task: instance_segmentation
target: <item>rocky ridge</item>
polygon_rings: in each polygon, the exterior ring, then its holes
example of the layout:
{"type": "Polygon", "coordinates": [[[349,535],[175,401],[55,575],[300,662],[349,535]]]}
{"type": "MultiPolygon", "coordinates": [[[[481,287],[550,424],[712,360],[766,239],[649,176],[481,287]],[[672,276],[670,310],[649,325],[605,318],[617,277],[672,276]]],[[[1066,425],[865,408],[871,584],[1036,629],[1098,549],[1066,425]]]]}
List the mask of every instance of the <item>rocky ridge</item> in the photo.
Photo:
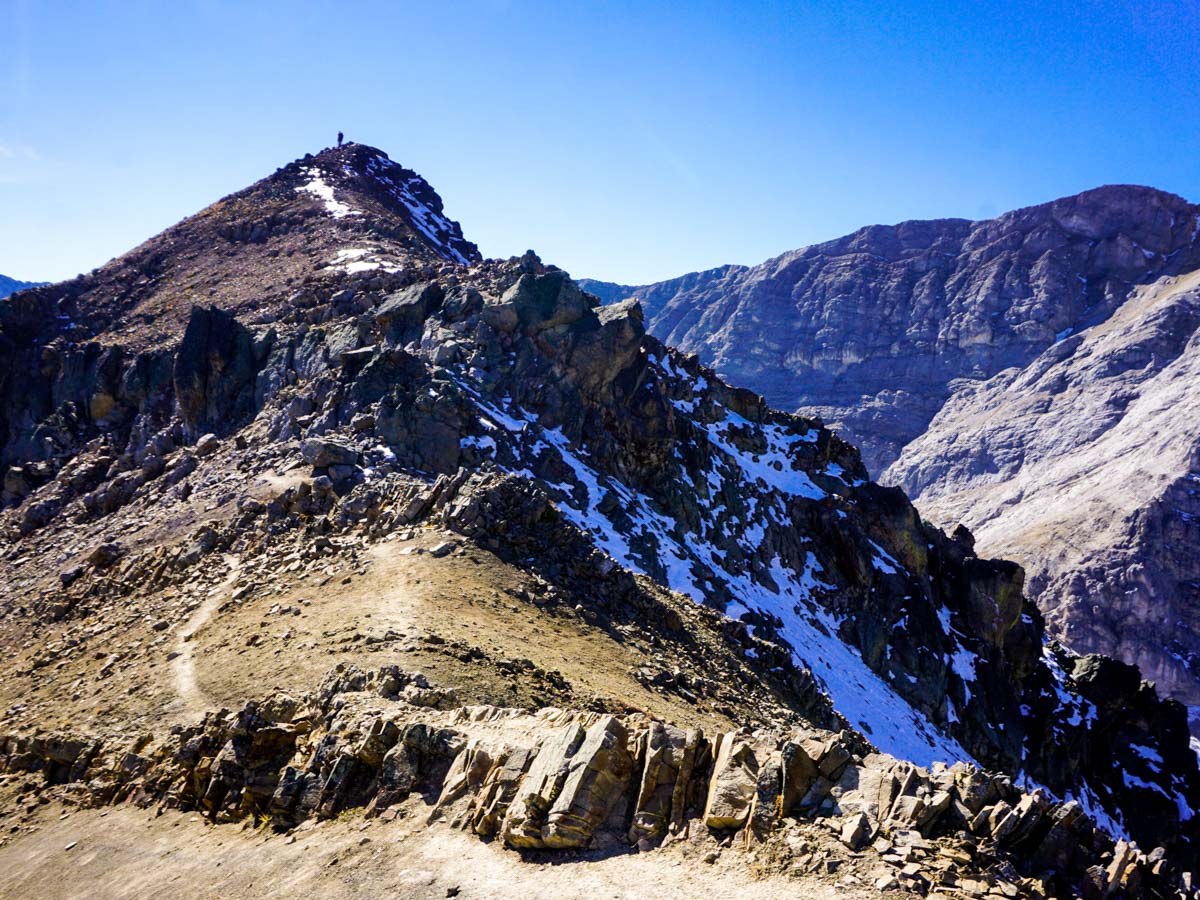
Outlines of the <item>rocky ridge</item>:
{"type": "Polygon", "coordinates": [[[328,819],[358,808],[367,817],[419,816],[523,852],[632,848],[645,852],[680,841],[708,862],[735,845],[762,867],[842,873],[842,885],[873,884],[877,891],[945,891],[966,897],[1114,896],[1168,891],[1168,862],[1161,851],[1148,855],[1095,829],[1078,803],[1052,803],[1044,793],[1023,794],[1008,781],[962,763],[926,770],[868,750],[853,732],[750,730],[705,735],[701,729],[682,729],[647,717],[545,708],[535,711],[489,706],[454,707],[423,675],[392,666],[370,672],[339,666],[311,695],[278,695],[206,715],[201,723],[160,736],[107,743],[54,734],[0,738],[0,771],[21,806],[52,795],[69,805],[154,804],[201,811],[214,822],[256,820],[287,831],[309,818],[328,819]]]}
{"type": "Polygon", "coordinates": [[[902,448],[921,433],[955,389],[957,379],[984,379],[1014,366],[1023,367],[1061,338],[1107,319],[1126,299],[1132,287],[1200,268],[1199,209],[1176,195],[1137,186],[1108,186],[982,221],[948,219],[866,227],[843,238],[793,251],[756,266],[726,266],[647,286],[625,286],[583,279],[582,286],[608,299],[635,297],[644,304],[651,334],[686,352],[694,352],[731,382],[755,385],[773,406],[817,415],[863,449],[869,470],[879,473],[896,460],[902,448]]]}
{"type": "MultiPolygon", "coordinates": [[[[425,524],[442,528],[543,586],[536,621],[581,620],[619,644],[640,633],[663,663],[637,671],[637,690],[744,721],[856,731],[857,744],[914,764],[973,760],[1052,804],[1076,802],[1089,824],[1163,852],[1173,885],[1192,867],[1200,781],[1180,705],[1160,701],[1132,667],[1045,644],[1040,613],[1022,597],[1023,572],[1014,564],[978,558],[966,531],[950,537],[923,522],[901,492],[871,484],[855,450],[813,419],[772,411],[758,395],[726,386],[712,372],[647,335],[636,302],[601,307],[564,273],[530,255],[505,262],[450,263],[445,242],[418,240],[405,217],[373,227],[413,238],[395,269],[324,266],[307,281],[306,293],[263,297],[271,321],[241,321],[240,274],[220,303],[173,311],[123,344],[104,310],[88,313],[95,339],[81,344],[54,323],[85,285],[113,284],[131,263],[125,258],[75,284],[28,292],[0,309],[0,332],[21,363],[3,384],[4,533],[13,579],[4,602],[10,635],[36,627],[61,636],[4,680],[29,679],[16,717],[36,727],[63,701],[49,687],[82,647],[112,635],[122,608],[133,611],[123,628],[149,629],[109,664],[110,675],[165,638],[205,609],[190,585],[222,553],[249,567],[266,556],[283,562],[236,588],[224,614],[274,592],[273,579],[341,559],[347,585],[370,571],[364,555],[394,561],[391,542],[425,524]],[[740,685],[727,699],[706,666],[724,665],[740,685]],[[121,532],[156,536],[136,551],[115,537],[121,532]],[[180,323],[172,341],[150,342],[175,316],[180,323]],[[685,614],[664,587],[698,602],[685,614]]],[[[242,193],[255,196],[308,195],[312,166],[347,178],[320,198],[310,258],[338,259],[345,212],[370,206],[358,187],[385,157],[355,146],[302,161],[242,193]]],[[[256,260],[300,236],[294,230],[267,236],[256,260]]],[[[456,559],[454,541],[427,548],[433,559],[456,559]]],[[[488,659],[481,649],[455,649],[469,667],[488,659]]],[[[509,662],[501,669],[519,684],[527,667],[509,662]]],[[[543,669],[542,681],[553,691],[570,691],[543,669]]],[[[189,221],[232,224],[206,211],[189,221]]]]}

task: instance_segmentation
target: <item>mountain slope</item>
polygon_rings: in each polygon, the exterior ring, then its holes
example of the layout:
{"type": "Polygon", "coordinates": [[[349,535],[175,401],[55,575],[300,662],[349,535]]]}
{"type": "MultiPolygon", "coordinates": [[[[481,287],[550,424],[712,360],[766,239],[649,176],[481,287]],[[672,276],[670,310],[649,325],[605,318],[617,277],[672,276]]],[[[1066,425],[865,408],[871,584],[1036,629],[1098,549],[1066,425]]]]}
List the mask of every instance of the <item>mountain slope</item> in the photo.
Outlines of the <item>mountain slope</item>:
{"type": "Polygon", "coordinates": [[[39,334],[44,340],[56,332],[76,343],[92,340],[119,341],[123,346],[142,349],[179,333],[193,304],[201,304],[246,316],[258,324],[272,322],[281,311],[296,316],[312,305],[313,294],[348,275],[367,273],[394,282],[443,265],[478,261],[477,247],[464,239],[459,225],[443,216],[441,199],[423,179],[373,148],[352,143],[336,154],[325,153],[294,161],[258,183],[221,200],[88,275],[25,296],[20,313],[10,312],[8,328],[39,334]]]}
{"type": "Polygon", "coordinates": [[[981,222],[950,220],[865,228],[843,239],[789,253],[754,268],[727,267],[645,287],[595,286],[612,296],[635,296],[646,302],[650,332],[699,354],[723,374],[763,391],[771,402],[818,416],[861,445],[869,468],[907,491],[932,520],[948,527],[963,521],[989,551],[1013,557],[1030,571],[1029,591],[1049,617],[1051,631],[1082,652],[1107,652],[1137,664],[1167,692],[1192,706],[1200,703],[1198,578],[1189,535],[1192,459],[1200,428],[1187,388],[1194,325],[1192,273],[1200,267],[1200,209],[1174,196],[1146,188],[1107,187],[981,222]]]}
{"type": "Polygon", "coordinates": [[[220,203],[87,278],[21,294],[0,307],[0,340],[18,364],[0,377],[5,563],[0,639],[13,651],[0,674],[11,734],[0,743],[0,765],[20,781],[31,771],[95,803],[126,796],[206,811],[215,821],[260,816],[282,828],[359,807],[380,811],[422,792],[427,810],[517,848],[644,846],[693,828],[698,842],[747,826],[746,840],[783,840],[793,816],[859,850],[872,839],[973,839],[963,865],[976,872],[1003,862],[1005,883],[1048,878],[1060,892],[1083,884],[1172,883],[1194,863],[1200,778],[1180,705],[1159,699],[1133,668],[1048,645],[1016,564],[977,557],[967,534],[946,535],[922,521],[902,491],[870,483],[857,451],[815,420],[781,412],[647,335],[637,302],[600,306],[563,272],[530,255],[504,262],[475,260],[456,228],[418,229],[408,203],[375,204],[386,156],[354,146],[300,161],[236,196],[305,204],[287,227],[246,243],[264,204],[220,203]],[[211,243],[203,263],[218,285],[211,307],[194,305],[175,282],[197,258],[179,228],[211,243]],[[1165,860],[1131,852],[1113,836],[1164,849],[1165,860]],[[151,251],[166,277],[146,281],[139,263],[151,251]],[[264,275],[292,264],[304,290],[264,275]]]}
{"type": "Polygon", "coordinates": [[[1196,243],[1199,209],[1178,197],[1148,188],[1114,185],[980,222],[944,220],[865,228],[843,238],[788,253],[754,267],[727,266],[623,292],[644,302],[651,333],[673,346],[695,353],[728,379],[756,386],[773,406],[818,415],[863,449],[869,470],[880,473],[909,441],[920,435],[961,378],[986,378],[1012,366],[1025,366],[1067,330],[1079,331],[1108,317],[1137,284],[1200,267],[1200,245],[1196,243]]]}
{"type": "Polygon", "coordinates": [[[1024,369],[1007,372],[958,392],[883,476],[919,497],[923,511],[936,521],[965,521],[982,545],[1022,560],[1034,575],[1032,585],[1054,630],[1078,650],[1113,652],[1138,666],[1164,690],[1191,706],[1200,706],[1200,594],[1200,563],[1195,552],[1197,439],[1200,434],[1194,391],[1200,380],[1200,273],[1162,279],[1140,289],[1106,321],[1062,340],[1024,369]]]}

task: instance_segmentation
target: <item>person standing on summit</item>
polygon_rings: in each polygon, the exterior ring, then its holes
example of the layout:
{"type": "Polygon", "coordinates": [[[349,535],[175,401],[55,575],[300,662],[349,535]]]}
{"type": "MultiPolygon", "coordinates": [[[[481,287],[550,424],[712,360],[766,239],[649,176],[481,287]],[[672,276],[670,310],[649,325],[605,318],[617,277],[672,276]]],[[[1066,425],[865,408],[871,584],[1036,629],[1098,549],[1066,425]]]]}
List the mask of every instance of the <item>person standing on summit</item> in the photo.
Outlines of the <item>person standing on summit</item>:
{"type": "Polygon", "coordinates": [[[338,148],[342,148],[344,138],[343,134],[340,130],[337,135],[337,144],[338,148]]]}

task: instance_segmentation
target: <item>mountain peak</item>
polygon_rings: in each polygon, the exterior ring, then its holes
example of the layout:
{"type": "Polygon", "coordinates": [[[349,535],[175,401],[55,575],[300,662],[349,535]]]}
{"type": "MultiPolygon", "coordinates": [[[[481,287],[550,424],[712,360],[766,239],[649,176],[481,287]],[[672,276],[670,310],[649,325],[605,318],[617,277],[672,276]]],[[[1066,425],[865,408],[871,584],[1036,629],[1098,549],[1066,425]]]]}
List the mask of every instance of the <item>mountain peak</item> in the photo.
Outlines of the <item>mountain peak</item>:
{"type": "Polygon", "coordinates": [[[394,237],[396,230],[408,228],[435,254],[450,262],[467,265],[481,260],[477,247],[465,239],[458,223],[445,217],[441,198],[429,183],[417,173],[391,160],[384,151],[364,144],[350,143],[301,158],[280,169],[268,182],[281,182],[295,194],[310,201],[334,219],[351,221],[343,223],[357,230],[367,229],[394,237]]]}
{"type": "Polygon", "coordinates": [[[60,334],[71,342],[97,340],[144,348],[179,338],[193,306],[212,306],[259,323],[269,323],[301,306],[313,306],[364,281],[379,280],[400,286],[440,270],[481,262],[477,246],[464,238],[460,225],[445,215],[441,197],[424,178],[370,146],[352,143],[299,158],[265,178],[210,205],[93,272],[70,281],[26,292],[21,303],[0,307],[0,329],[12,334],[39,335],[45,342],[60,334]]]}

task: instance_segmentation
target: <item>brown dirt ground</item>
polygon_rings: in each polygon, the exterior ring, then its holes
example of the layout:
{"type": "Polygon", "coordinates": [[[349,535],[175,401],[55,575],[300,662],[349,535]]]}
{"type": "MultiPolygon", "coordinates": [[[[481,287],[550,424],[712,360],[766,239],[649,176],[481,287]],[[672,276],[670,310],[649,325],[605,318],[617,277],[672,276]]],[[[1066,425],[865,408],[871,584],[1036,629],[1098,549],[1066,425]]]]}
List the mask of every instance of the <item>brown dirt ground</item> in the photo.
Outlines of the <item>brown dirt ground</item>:
{"type": "Polygon", "coordinates": [[[728,847],[712,865],[701,861],[703,850],[685,843],[649,854],[623,854],[605,857],[581,854],[551,862],[528,859],[442,825],[426,827],[418,815],[389,822],[346,816],[281,835],[261,829],[209,825],[195,814],[122,806],[99,810],[74,810],[49,803],[40,810],[35,828],[0,847],[0,896],[16,898],[235,897],[330,897],[396,896],[424,900],[454,896],[465,898],[656,898],[681,896],[767,900],[779,898],[864,898],[880,896],[865,884],[814,875],[752,879],[744,851],[728,847]]]}

